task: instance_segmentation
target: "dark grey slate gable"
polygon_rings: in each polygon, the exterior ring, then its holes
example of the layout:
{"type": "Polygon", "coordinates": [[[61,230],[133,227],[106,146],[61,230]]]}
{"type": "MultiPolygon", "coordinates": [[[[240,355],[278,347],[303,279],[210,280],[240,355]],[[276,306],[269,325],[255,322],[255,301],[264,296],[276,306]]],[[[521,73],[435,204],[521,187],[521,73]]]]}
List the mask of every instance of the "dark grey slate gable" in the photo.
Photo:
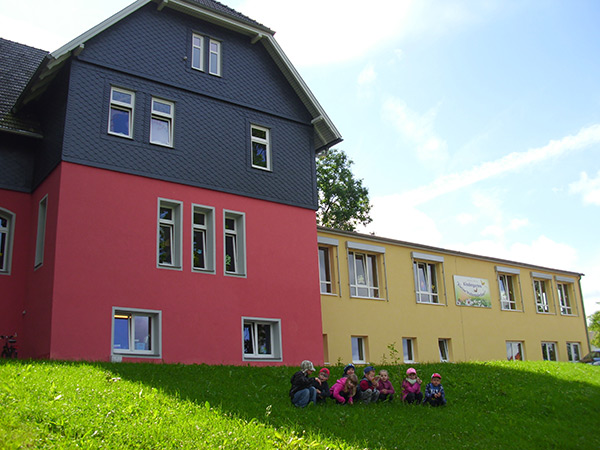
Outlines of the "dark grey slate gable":
{"type": "Polygon", "coordinates": [[[158,11],[155,4],[150,3],[92,38],[71,65],[69,92],[62,156],[64,160],[243,195],[298,206],[315,209],[316,205],[313,130],[310,113],[260,42],[252,44],[247,36],[235,32],[172,10],[158,11]],[[135,92],[134,131],[133,139],[112,136],[107,133],[110,90],[111,85],[135,92]],[[149,144],[150,107],[152,96],[174,102],[175,110],[173,148],[149,144]],[[192,69],[190,65],[191,39],[194,32],[222,42],[222,76],[218,77],[192,69]],[[250,123],[271,129],[273,170],[269,172],[250,167],[250,123]]]}

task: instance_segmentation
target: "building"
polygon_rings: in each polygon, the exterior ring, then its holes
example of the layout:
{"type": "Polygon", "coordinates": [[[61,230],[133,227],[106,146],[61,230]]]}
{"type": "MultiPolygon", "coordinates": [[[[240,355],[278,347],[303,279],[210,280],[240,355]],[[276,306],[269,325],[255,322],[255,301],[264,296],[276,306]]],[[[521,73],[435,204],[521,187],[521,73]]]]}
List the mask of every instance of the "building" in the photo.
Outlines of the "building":
{"type": "Polygon", "coordinates": [[[18,333],[19,356],[36,358],[229,364],[297,364],[308,355],[322,361],[320,298],[318,289],[315,161],[315,154],[341,141],[339,133],[274,39],[274,31],[213,0],[138,1],[52,53],[0,39],[0,293],[0,334],[18,333]]]}
{"type": "Polygon", "coordinates": [[[582,274],[470,254],[356,233],[318,228],[321,300],[322,304],[324,360],[332,365],[338,362],[373,363],[398,361],[408,363],[419,362],[517,359],[532,360],[576,361],[589,351],[589,347],[580,281],[582,274]]]}

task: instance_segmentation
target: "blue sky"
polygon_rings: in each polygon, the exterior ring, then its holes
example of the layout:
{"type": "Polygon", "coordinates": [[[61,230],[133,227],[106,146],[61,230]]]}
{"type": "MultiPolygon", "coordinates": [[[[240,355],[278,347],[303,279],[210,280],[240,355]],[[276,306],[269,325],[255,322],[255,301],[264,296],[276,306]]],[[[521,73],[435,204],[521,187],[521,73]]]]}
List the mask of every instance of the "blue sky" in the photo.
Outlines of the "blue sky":
{"type": "MultiPolygon", "coordinates": [[[[372,3],[349,0],[306,0],[294,3],[280,0],[222,0],[226,4],[277,31],[276,38],[345,139],[339,146],[354,160],[353,171],[370,190],[374,222],[363,230],[387,237],[584,273],[582,283],[587,315],[600,309],[600,240],[597,236],[600,219],[600,33],[600,2],[593,0],[481,0],[380,0],[372,3]]],[[[52,51],[129,4],[129,0],[81,1],[0,0],[0,36],[52,51]]]]}

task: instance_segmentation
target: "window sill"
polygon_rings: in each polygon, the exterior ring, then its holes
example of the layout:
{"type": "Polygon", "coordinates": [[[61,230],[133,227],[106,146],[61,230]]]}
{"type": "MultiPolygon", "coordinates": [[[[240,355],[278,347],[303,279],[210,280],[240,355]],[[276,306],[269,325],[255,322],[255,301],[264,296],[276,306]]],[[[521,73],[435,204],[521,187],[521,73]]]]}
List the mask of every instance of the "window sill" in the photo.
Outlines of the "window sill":
{"type": "Polygon", "coordinates": [[[115,362],[119,362],[124,358],[139,358],[156,359],[160,359],[162,355],[155,353],[140,353],[130,352],[132,353],[126,352],[113,352],[111,355],[111,361],[115,362]]]}
{"type": "Polygon", "coordinates": [[[262,361],[269,362],[280,362],[284,360],[280,357],[274,357],[268,356],[270,357],[252,356],[248,356],[244,355],[242,360],[245,361],[249,361],[258,362],[262,361]]]}
{"type": "Polygon", "coordinates": [[[230,272],[225,271],[224,274],[225,276],[229,276],[239,278],[246,278],[246,273],[242,273],[230,272]]]}
{"type": "Polygon", "coordinates": [[[332,297],[338,297],[338,294],[337,293],[327,292],[322,292],[319,294],[332,297]]]}
{"type": "MultiPolygon", "coordinates": [[[[350,298],[360,299],[367,300],[374,300],[385,301],[385,299],[380,297],[374,297],[356,296],[352,296],[351,294],[350,298]]],[[[330,295],[335,295],[333,294],[327,294],[330,295]]]]}
{"type": "Polygon", "coordinates": [[[182,269],[182,267],[181,266],[169,265],[164,265],[159,264],[157,267],[157,268],[162,269],[177,270],[181,271],[182,269]]]}
{"type": "Polygon", "coordinates": [[[252,165],[250,166],[254,169],[260,170],[264,172],[267,172],[271,173],[273,172],[271,168],[267,168],[260,166],[252,165]]]}
{"type": "Polygon", "coordinates": [[[420,304],[427,305],[446,306],[444,305],[446,304],[442,303],[427,302],[418,301],[415,303],[420,304]]]}
{"type": "Polygon", "coordinates": [[[523,312],[523,310],[519,309],[511,309],[501,308],[501,311],[512,312],[523,312]]]}
{"type": "Polygon", "coordinates": [[[567,313],[560,313],[561,316],[574,317],[578,317],[578,315],[576,314],[571,313],[565,314],[567,313]]]}
{"type": "Polygon", "coordinates": [[[192,272],[195,273],[199,273],[215,275],[216,273],[217,272],[213,269],[208,269],[192,268],[192,272]]]}

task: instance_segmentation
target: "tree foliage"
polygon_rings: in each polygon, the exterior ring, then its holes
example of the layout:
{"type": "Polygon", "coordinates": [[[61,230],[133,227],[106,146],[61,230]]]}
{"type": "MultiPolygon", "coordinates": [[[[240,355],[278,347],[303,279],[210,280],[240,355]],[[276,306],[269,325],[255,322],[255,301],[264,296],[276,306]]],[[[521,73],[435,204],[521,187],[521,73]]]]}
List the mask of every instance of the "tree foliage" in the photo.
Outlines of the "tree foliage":
{"type": "Polygon", "coordinates": [[[317,184],[319,200],[319,208],[317,212],[317,221],[319,225],[347,231],[354,231],[359,224],[366,225],[372,221],[369,214],[371,207],[369,200],[368,190],[362,183],[362,179],[356,179],[351,170],[352,162],[342,150],[330,149],[317,157],[317,184]]]}
{"type": "Polygon", "coordinates": [[[588,327],[590,331],[594,331],[595,333],[594,337],[591,341],[591,344],[596,347],[600,347],[600,311],[598,311],[588,317],[589,323],[588,327]]]}

